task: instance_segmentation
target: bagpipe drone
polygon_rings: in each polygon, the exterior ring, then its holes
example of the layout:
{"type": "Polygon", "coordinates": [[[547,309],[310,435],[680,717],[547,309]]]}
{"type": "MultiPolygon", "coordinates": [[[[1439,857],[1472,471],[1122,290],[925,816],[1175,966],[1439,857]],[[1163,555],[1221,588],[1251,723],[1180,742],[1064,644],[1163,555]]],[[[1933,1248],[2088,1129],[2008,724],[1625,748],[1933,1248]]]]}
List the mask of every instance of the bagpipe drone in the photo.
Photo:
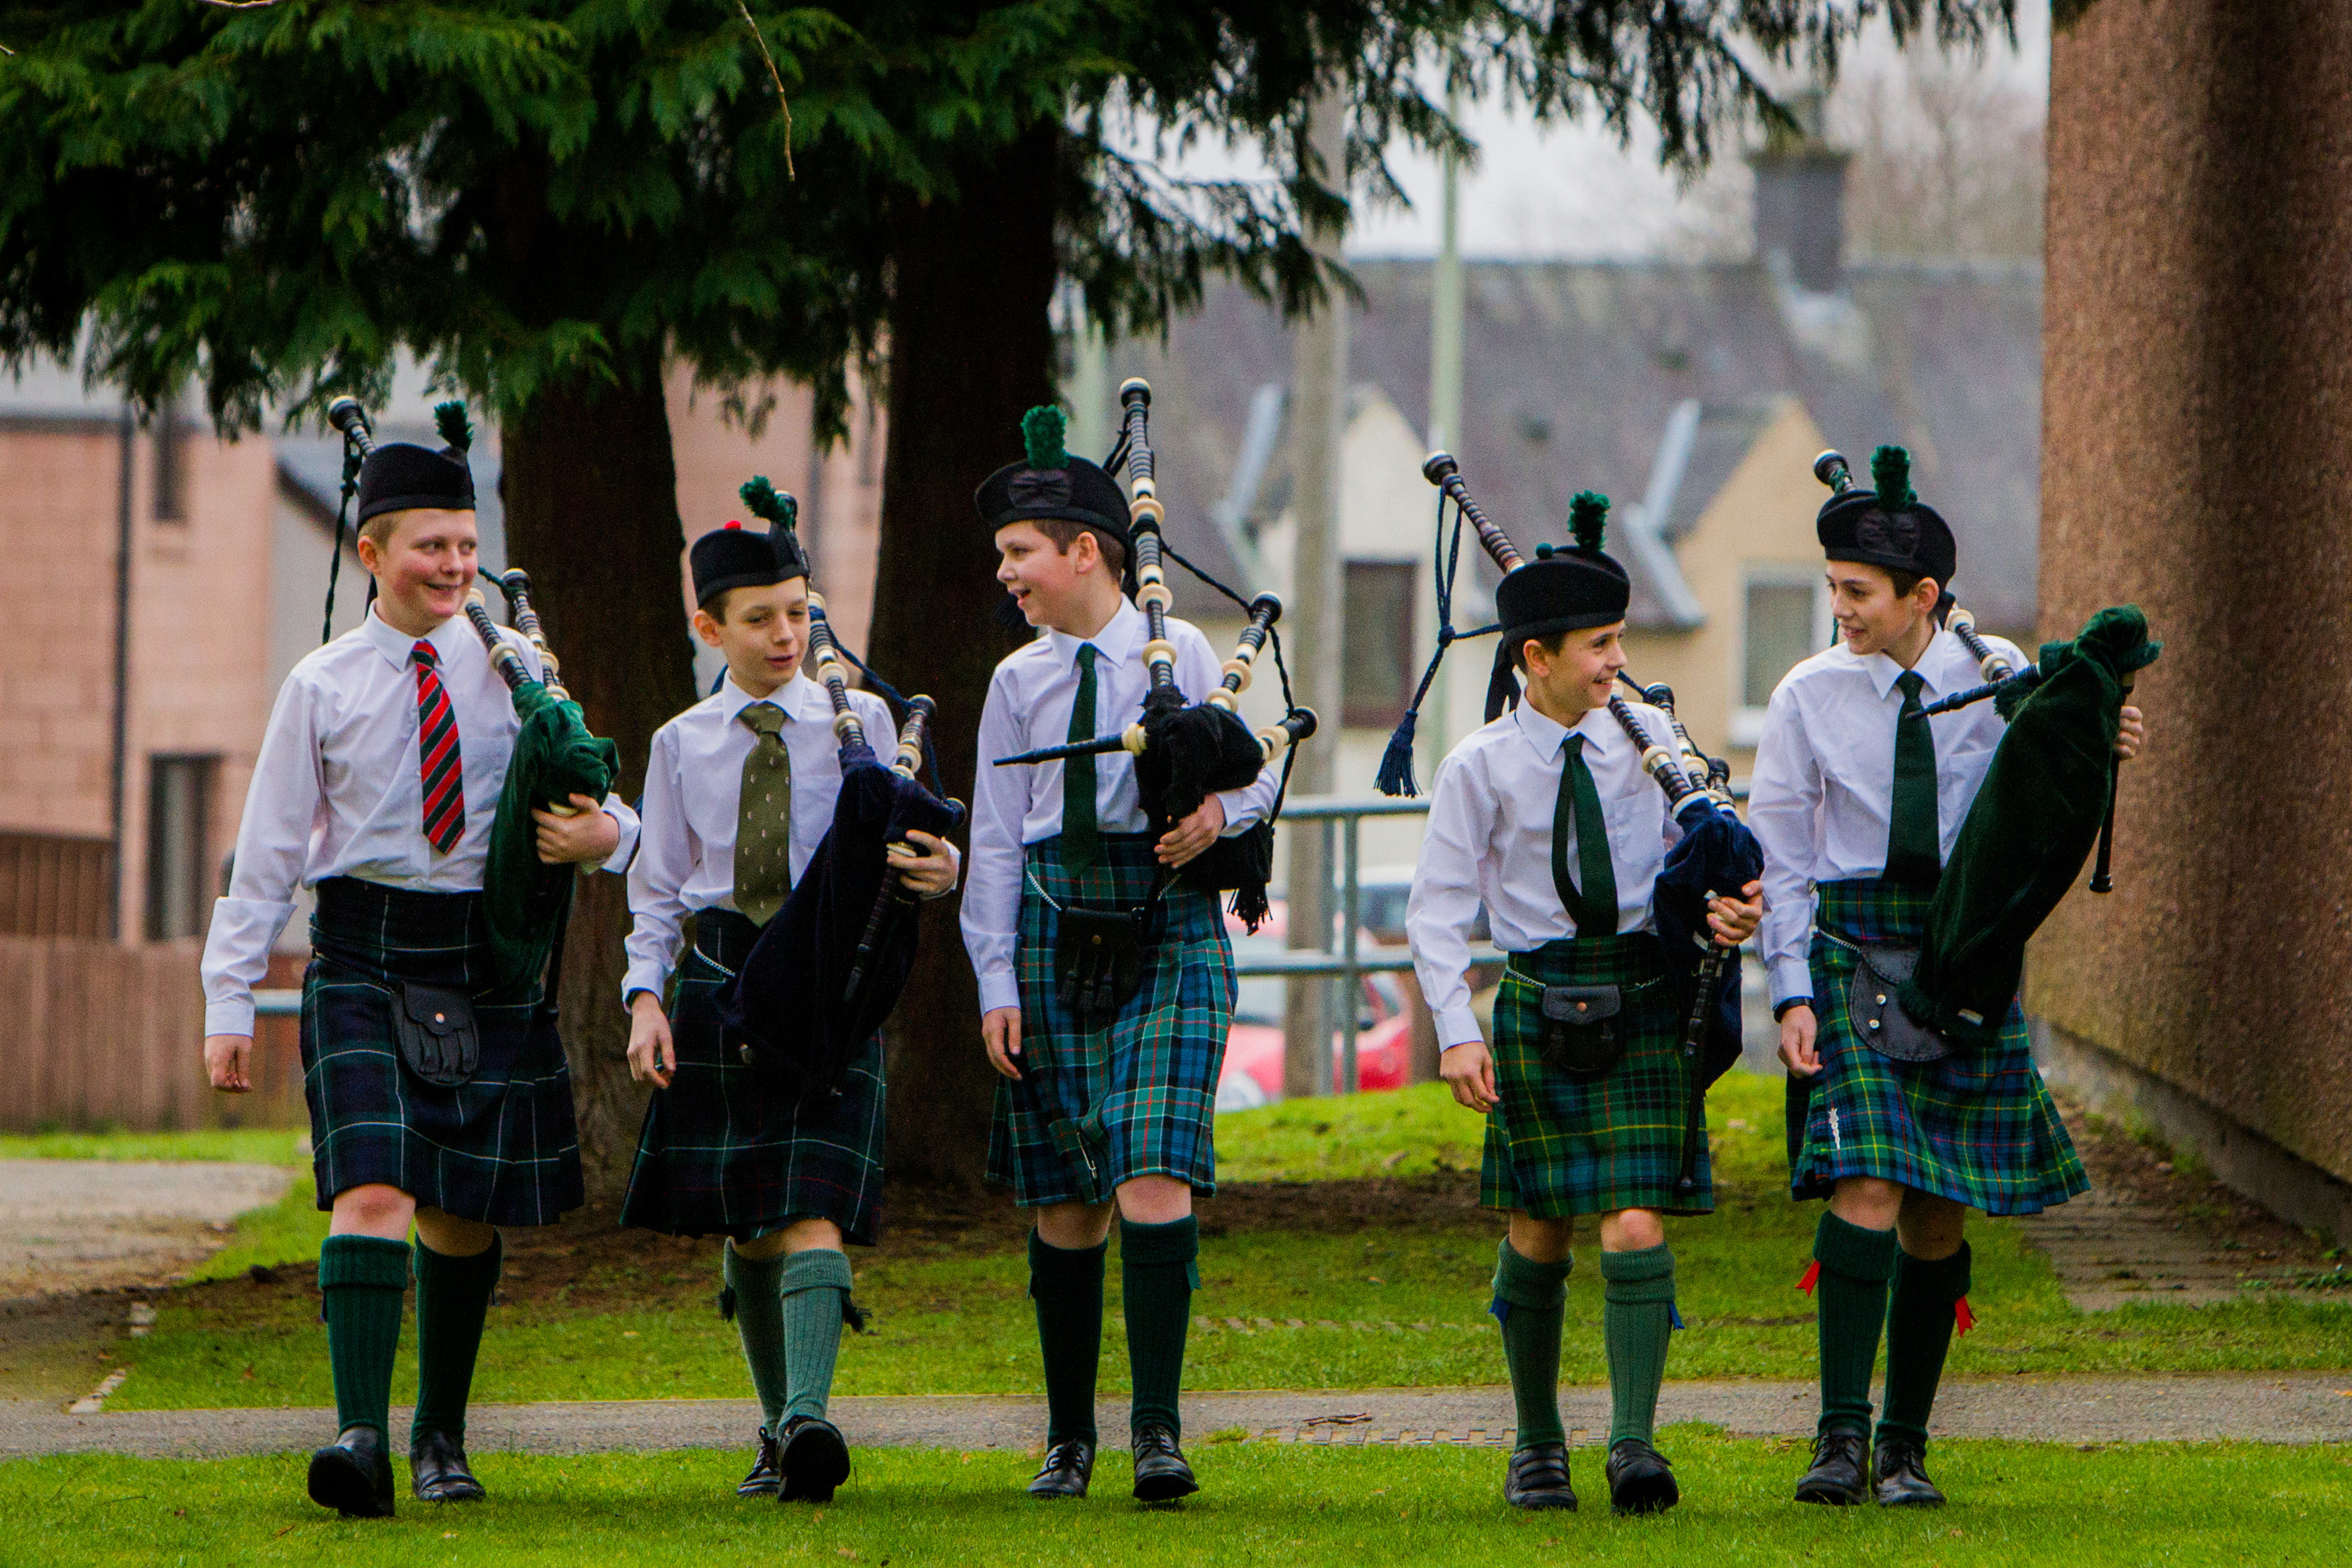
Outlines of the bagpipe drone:
{"type": "MultiPolygon", "coordinates": [[[[779,911],[764,924],[738,973],[718,993],[719,1015],[745,1062],[797,1091],[803,1100],[838,1091],[843,1074],[895,1007],[915,961],[919,928],[916,899],[900,882],[889,853],[912,830],[945,837],[963,821],[964,806],[926,789],[916,777],[928,754],[933,700],[921,694],[904,700],[906,713],[891,763],[879,761],[850,701],[844,655],[831,630],[823,597],[810,580],[808,657],[830,700],[842,781],[832,823],[779,911]]],[[[750,510],[766,521],[775,548],[797,553],[797,501],[757,477],[739,492],[750,510]]]]}

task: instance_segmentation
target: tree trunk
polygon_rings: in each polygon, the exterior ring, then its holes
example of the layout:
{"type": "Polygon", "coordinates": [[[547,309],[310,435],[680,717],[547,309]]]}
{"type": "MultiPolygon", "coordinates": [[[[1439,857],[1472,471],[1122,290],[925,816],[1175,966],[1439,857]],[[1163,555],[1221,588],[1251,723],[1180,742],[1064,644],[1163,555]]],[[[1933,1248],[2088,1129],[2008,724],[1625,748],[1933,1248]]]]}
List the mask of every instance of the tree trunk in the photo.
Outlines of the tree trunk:
{"type": "MultiPolygon", "coordinates": [[[[593,732],[616,741],[622,766],[614,793],[626,801],[641,795],[652,731],[695,700],[692,665],[677,584],[684,539],[676,500],[676,475],[657,360],[634,366],[620,388],[576,381],[549,387],[504,426],[502,488],[509,562],[527,570],[550,642],[561,658],[562,678],[593,732]]],[[[571,1064],[588,1194],[600,1205],[617,1203],[629,1172],[646,1100],[626,1066],[627,1022],[620,1005],[624,942],[630,926],[624,879],[590,874],[579,880],[565,951],[560,999],[562,1033],[571,1064]]]]}
{"type": "MultiPolygon", "coordinates": [[[[908,208],[896,234],[883,509],[870,654],[877,669],[906,693],[927,692],[938,702],[939,756],[950,793],[969,800],[974,775],[973,739],[993,665],[1009,646],[994,617],[1003,598],[992,538],[973,511],[971,495],[987,474],[1020,454],[1020,416],[1054,396],[1051,299],[1056,278],[1053,205],[1057,129],[1038,125],[992,163],[962,171],[960,199],[908,208]]],[[[894,1176],[976,1182],[984,1163],[994,1077],[980,1044],[976,991],[950,897],[924,906],[923,952],[888,1028],[889,1167],[894,1176]]]]}

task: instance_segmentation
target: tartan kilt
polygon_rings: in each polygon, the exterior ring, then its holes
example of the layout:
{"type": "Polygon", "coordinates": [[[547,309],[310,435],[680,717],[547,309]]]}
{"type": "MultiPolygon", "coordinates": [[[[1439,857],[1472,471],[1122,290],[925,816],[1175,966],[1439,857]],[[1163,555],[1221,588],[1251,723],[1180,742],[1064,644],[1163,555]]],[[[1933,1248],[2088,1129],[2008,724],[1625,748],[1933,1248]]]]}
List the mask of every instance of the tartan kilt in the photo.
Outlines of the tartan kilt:
{"type": "Polygon", "coordinates": [[[482,895],[411,890],[340,876],[319,882],[300,1022],[300,1047],[311,1130],[318,1207],[330,1210],[337,1194],[359,1185],[382,1183],[455,1216],[504,1226],[546,1225],[585,1202],[569,1069],[553,1019],[542,1014],[536,983],[525,999],[493,1006],[478,1000],[495,984],[482,895]],[[394,1030],[394,981],[460,989],[476,997],[480,1066],[468,1082],[450,1088],[426,1084],[403,1060],[394,1030]]]}
{"type": "Polygon", "coordinates": [[[1055,957],[1059,902],[1094,909],[1132,908],[1148,897],[1159,869],[1150,835],[1104,835],[1100,860],[1076,878],[1061,867],[1058,836],[1028,847],[1016,947],[1025,1076],[997,1084],[987,1171],[988,1180],[1012,1188],[1019,1205],[1105,1201],[1127,1180],[1152,1173],[1184,1180],[1199,1194],[1214,1192],[1213,1111],[1235,991],[1234,959],[1216,894],[1171,884],[1149,915],[1142,983],[1110,1024],[1090,1031],[1082,1027],[1055,994],[1055,957]],[[1064,1119],[1060,1144],[1037,1085],[1042,1079],[1064,1119]]]}
{"type": "Polygon", "coordinates": [[[671,1022],[677,1065],[669,1088],[655,1090],[649,1100],[619,1224],[676,1235],[721,1235],[743,1241],[781,1230],[793,1219],[829,1219],[853,1244],[873,1246],[879,1225],[886,1106],[883,1049],[878,1034],[849,1065],[839,1095],[802,1111],[795,1090],[777,1095],[724,1037],[716,998],[759,929],[733,910],[706,910],[697,915],[698,944],[679,967],[671,1022]]]}
{"type": "Polygon", "coordinates": [[[1487,1117],[1479,1199],[1482,1206],[1555,1219],[1635,1208],[1685,1215],[1712,1213],[1711,1164],[1703,1130],[1695,1173],[1698,1186],[1694,1201],[1676,1196],[1689,1096],[1701,1090],[1681,1052],[1685,1016],[1654,933],[1634,932],[1603,938],[1555,941],[1530,953],[1510,953],[1495,1009],[1495,1069],[1498,1103],[1487,1117]],[[1548,1060],[1540,1049],[1542,990],[1548,985],[1620,985],[1623,1054],[1607,1072],[1590,1079],[1569,1074],[1548,1060]]]}
{"type": "Polygon", "coordinates": [[[1875,1176],[1998,1215],[2033,1214],[2089,1190],[2085,1173],[2030,1051],[2021,1007],[2013,1001],[1995,1049],[1958,1048],[1936,1062],[1903,1063],[1883,1057],[1861,1041],[1850,1017],[1846,991],[1858,958],[1823,932],[1852,943],[1916,946],[1921,940],[1933,889],[1865,879],[1821,883],[1810,959],[1823,1070],[1811,1079],[1790,1079],[1791,1192],[1799,1199],[1828,1197],[1843,1176],[1875,1176]]]}

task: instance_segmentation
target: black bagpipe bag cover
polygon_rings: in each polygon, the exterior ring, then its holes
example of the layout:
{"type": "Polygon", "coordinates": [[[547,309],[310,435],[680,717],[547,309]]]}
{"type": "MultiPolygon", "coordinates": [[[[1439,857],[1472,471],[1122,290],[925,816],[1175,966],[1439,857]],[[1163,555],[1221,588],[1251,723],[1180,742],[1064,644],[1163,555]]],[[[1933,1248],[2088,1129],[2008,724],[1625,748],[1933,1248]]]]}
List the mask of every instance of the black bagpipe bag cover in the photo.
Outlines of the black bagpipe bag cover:
{"type": "MultiPolygon", "coordinates": [[[[1654,902],[1659,935],[1670,974],[1686,1010],[1694,1001],[1700,963],[1713,938],[1706,918],[1709,893],[1734,894],[1761,876],[1763,856],[1755,836],[1730,807],[1709,801],[1703,811],[1689,810],[1681,837],[1670,848],[1655,885],[1654,902]]],[[[1739,963],[1735,953],[1722,964],[1709,1007],[1702,1080],[1709,1085],[1739,1059],[1742,1048],[1739,963]]]]}

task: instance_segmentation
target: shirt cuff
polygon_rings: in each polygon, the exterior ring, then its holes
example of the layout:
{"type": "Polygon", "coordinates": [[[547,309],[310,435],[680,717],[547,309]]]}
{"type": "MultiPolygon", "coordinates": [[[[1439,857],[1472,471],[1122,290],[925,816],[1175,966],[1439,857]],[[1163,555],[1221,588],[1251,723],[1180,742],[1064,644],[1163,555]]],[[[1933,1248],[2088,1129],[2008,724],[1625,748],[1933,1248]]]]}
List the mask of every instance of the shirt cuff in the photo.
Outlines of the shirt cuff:
{"type": "Polygon", "coordinates": [[[1804,997],[1813,995],[1814,989],[1809,963],[1801,958],[1782,958],[1772,963],[1770,975],[1773,1005],[1793,997],[1804,997]]]}
{"type": "Polygon", "coordinates": [[[613,810],[609,803],[604,810],[621,830],[614,852],[602,865],[601,869],[616,874],[625,874],[632,863],[641,839],[642,825],[635,813],[625,808],[613,810]]]}
{"type": "Polygon", "coordinates": [[[631,1009],[635,994],[649,992],[658,999],[664,995],[667,975],[657,968],[638,968],[633,966],[625,974],[623,988],[623,1003],[625,1013],[631,1009]]]}
{"type": "Polygon", "coordinates": [[[249,993],[242,997],[207,1002],[205,1010],[205,1032],[206,1036],[229,1035],[249,1037],[254,1034],[256,1012],[255,1005],[249,993]]]}
{"type": "Polygon", "coordinates": [[[1246,789],[1217,793],[1216,796],[1223,805],[1227,820],[1220,834],[1221,838],[1234,837],[1254,826],[1262,814],[1258,803],[1246,789]]]}
{"type": "Polygon", "coordinates": [[[1008,970],[980,976],[978,985],[982,1014],[1003,1008],[1016,1008],[1020,1006],[1018,978],[1008,970]]]}
{"type": "Polygon", "coordinates": [[[1435,1021],[1441,1048],[1451,1048],[1455,1046],[1471,1043],[1484,1043],[1485,1036],[1473,1007],[1465,1004],[1455,1007],[1448,1007],[1436,1015],[1435,1021]]]}

